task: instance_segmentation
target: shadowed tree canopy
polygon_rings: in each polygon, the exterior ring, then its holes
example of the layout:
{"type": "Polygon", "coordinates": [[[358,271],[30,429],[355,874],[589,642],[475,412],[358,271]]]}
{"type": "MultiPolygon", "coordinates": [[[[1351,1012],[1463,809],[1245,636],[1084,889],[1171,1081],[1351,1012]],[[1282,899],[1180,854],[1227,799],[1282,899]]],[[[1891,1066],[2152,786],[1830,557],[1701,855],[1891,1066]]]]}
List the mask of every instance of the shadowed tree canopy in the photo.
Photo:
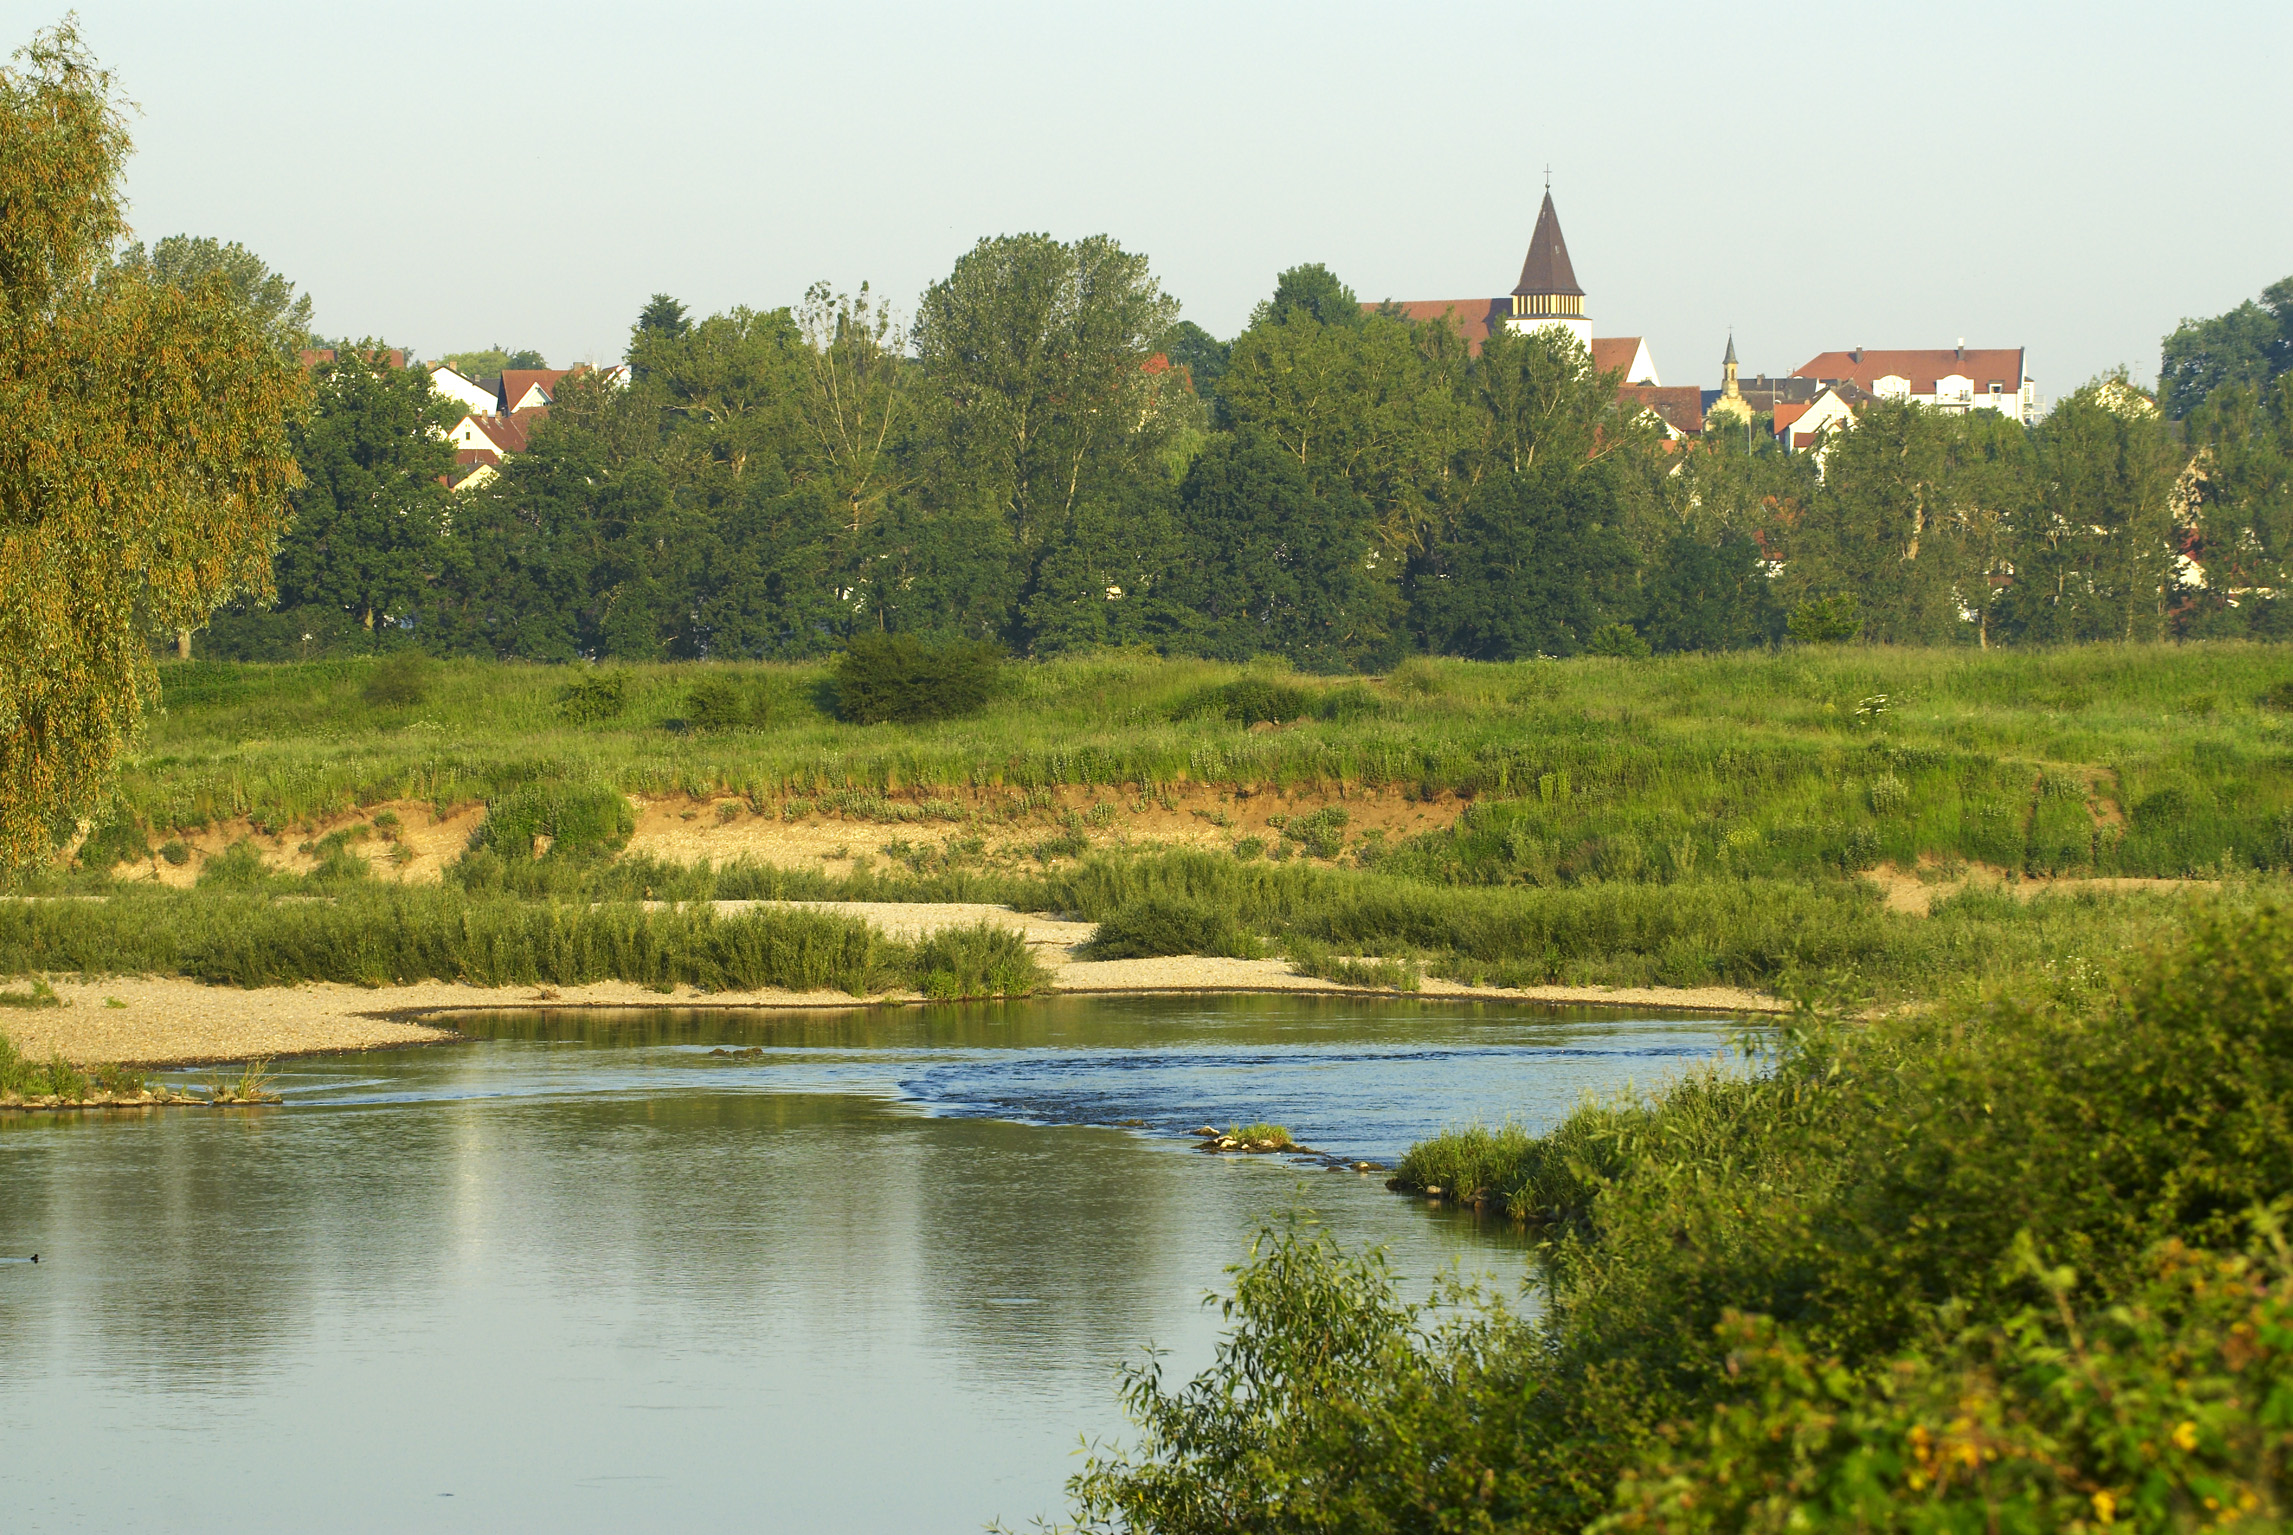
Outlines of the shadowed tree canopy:
{"type": "Polygon", "coordinates": [[[2221,387],[2242,385],[2258,391],[2293,367],[2293,276],[2266,287],[2257,303],[2251,299],[2224,314],[2201,320],[2186,320],[2162,342],[2158,401],[2169,418],[2184,418],[2221,387]]]}
{"type": "Polygon", "coordinates": [[[188,293],[144,270],[106,265],[124,231],[119,179],[130,144],[112,86],[68,23],[38,36],[0,74],[0,656],[0,865],[20,865],[45,855],[53,828],[87,813],[157,686],[148,637],[154,630],[194,627],[235,590],[268,596],[272,547],[282,528],[296,474],[287,428],[307,397],[303,378],[220,270],[203,275],[188,293]]]}

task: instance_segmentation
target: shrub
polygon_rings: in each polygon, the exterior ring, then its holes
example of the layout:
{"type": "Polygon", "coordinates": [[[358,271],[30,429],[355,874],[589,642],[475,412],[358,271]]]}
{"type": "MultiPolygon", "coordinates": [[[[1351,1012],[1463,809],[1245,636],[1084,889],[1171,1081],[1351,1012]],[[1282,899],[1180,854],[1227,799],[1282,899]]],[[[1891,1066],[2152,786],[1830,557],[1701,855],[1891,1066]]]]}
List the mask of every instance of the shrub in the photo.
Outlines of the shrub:
{"type": "Polygon", "coordinates": [[[991,642],[954,641],[932,644],[906,634],[854,636],[836,667],[834,687],[840,717],[853,723],[916,723],[961,717],[978,711],[990,699],[1000,678],[1002,650],[991,642]]]}
{"type": "Polygon", "coordinates": [[[1289,818],[1282,828],[1283,839],[1298,843],[1302,851],[1316,858],[1331,859],[1338,857],[1343,847],[1343,832],[1349,821],[1349,813],[1341,806],[1326,806],[1308,814],[1289,818]]]}
{"type": "Polygon", "coordinates": [[[1804,644],[1842,643],[1859,634],[1863,622],[1858,603],[1851,594],[1842,594],[1832,597],[1803,601],[1793,608],[1787,620],[1787,628],[1792,638],[1804,644]]]}
{"type": "Polygon", "coordinates": [[[548,857],[608,856],[624,847],[635,830],[634,816],[626,797],[614,789],[535,781],[488,802],[486,818],[472,838],[471,850],[491,850],[506,859],[532,858],[538,839],[549,838],[548,857]]]}
{"type": "Polygon", "coordinates": [[[367,704],[378,707],[411,707],[420,705],[429,697],[433,678],[433,666],[427,656],[415,651],[400,651],[388,657],[373,669],[361,691],[367,704]]]}
{"type": "Polygon", "coordinates": [[[159,856],[171,866],[180,867],[187,864],[192,854],[189,845],[178,838],[169,840],[158,849],[159,856]]]}
{"type": "Polygon", "coordinates": [[[271,875],[260,850],[252,840],[243,838],[231,844],[223,852],[205,860],[198,873],[197,882],[202,887],[251,888],[261,884],[271,875]]]}
{"type": "Polygon", "coordinates": [[[1296,686],[1268,679],[1251,677],[1240,680],[1223,688],[1222,711],[1226,718],[1243,725],[1292,721],[1305,717],[1310,711],[1309,694],[1296,686]]]}
{"type": "Polygon", "coordinates": [[[151,857],[150,845],[143,828],[125,808],[115,804],[108,815],[93,826],[78,850],[78,861],[85,868],[96,871],[106,871],[123,862],[137,861],[151,857]]]}
{"type": "Polygon", "coordinates": [[[1644,659],[1651,655],[1651,648],[1646,640],[1628,624],[1610,623],[1597,627],[1586,642],[1586,652],[1591,655],[1630,659],[1644,659]]]}
{"type": "Polygon", "coordinates": [[[1255,940],[1239,928],[1232,908],[1167,894],[1154,894],[1126,903],[1104,917],[1085,951],[1092,959],[1121,959],[1189,955],[1254,958],[1263,952],[1255,940]]]}
{"type": "Polygon", "coordinates": [[[731,679],[711,676],[695,684],[688,695],[685,719],[686,728],[704,732],[720,732],[743,728],[748,724],[748,712],[741,691],[731,679]]]}
{"type": "Polygon", "coordinates": [[[2279,711],[2293,711],[2293,680],[2281,680],[2270,685],[2260,697],[2259,702],[2262,707],[2279,711]]]}
{"type": "Polygon", "coordinates": [[[917,946],[910,967],[918,988],[934,1001],[1000,996],[1024,996],[1043,986],[1048,976],[1034,956],[1023,934],[1006,925],[984,920],[971,926],[945,929],[927,936],[917,946]]]}
{"type": "Polygon", "coordinates": [[[577,675],[558,692],[557,709],[561,718],[578,725],[596,724],[620,717],[626,705],[625,677],[616,672],[588,670],[577,675]]]}

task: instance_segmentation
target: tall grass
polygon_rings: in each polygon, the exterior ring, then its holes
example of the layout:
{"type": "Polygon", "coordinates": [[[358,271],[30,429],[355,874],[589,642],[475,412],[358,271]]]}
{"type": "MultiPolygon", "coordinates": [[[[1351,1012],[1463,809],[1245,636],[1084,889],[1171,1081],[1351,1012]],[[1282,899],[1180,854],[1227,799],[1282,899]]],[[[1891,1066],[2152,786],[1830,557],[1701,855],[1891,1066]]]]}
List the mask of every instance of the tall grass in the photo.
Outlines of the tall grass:
{"type": "Polygon", "coordinates": [[[793,797],[860,794],[886,806],[934,796],[969,814],[984,796],[1054,786],[1211,785],[1348,794],[1377,790],[1499,801],[1454,840],[1413,854],[1420,877],[1478,882],[1669,881],[1707,873],[1799,875],[1930,855],[2046,872],[2182,875],[2234,861],[2266,868],[2293,862],[2293,719],[2258,702],[2293,666],[2278,647],[2227,643],[2003,653],[1836,648],[1646,661],[1416,662],[1387,682],[1328,682],[1124,653],[1010,667],[1002,695],[975,718],[912,726],[842,724],[830,716],[825,668],[712,665],[612,667],[626,706],[609,717],[567,718],[558,669],[471,661],[439,664],[418,704],[371,702],[372,662],[163,667],[165,706],[119,780],[122,805],[155,833],[240,817],[283,826],[393,798],[466,805],[538,780],[591,782],[642,794],[740,794],[767,808],[793,797]],[[694,682],[713,676],[782,701],[752,728],[701,734],[682,730],[694,682]],[[1297,693],[1295,721],[1262,733],[1201,702],[1246,682],[1297,693]]]}
{"type": "Polygon", "coordinates": [[[370,986],[438,979],[488,985],[577,984],[616,979],[664,988],[683,983],[711,991],[836,990],[857,996],[910,987],[943,997],[1027,993],[1044,979],[1020,936],[1006,927],[942,933],[920,944],[898,943],[860,919],[812,910],[761,908],[724,916],[707,909],[650,910],[628,902],[601,905],[475,897],[454,889],[385,887],[353,890],[331,898],[278,898],[267,893],[123,889],[107,901],[19,901],[0,906],[0,972],[171,973],[246,988],[322,980],[370,986]]]}

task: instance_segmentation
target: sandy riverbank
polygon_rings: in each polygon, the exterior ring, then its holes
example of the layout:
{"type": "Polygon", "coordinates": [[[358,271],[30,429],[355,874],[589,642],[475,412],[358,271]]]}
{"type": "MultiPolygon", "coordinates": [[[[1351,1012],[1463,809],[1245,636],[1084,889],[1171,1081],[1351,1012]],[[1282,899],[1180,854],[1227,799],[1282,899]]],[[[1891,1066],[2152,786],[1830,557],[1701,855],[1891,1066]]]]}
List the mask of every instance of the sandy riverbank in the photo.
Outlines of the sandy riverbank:
{"type": "MultiPolygon", "coordinates": [[[[410,1046],[452,1039],[455,1013],[504,1010],[701,1007],[814,1010],[914,1002],[913,993],[858,999],[839,992],[706,993],[684,985],[666,993],[625,981],[561,987],[481,987],[442,981],[375,988],[326,983],[246,990],[169,977],[76,980],[56,977],[51,982],[63,1006],[0,1013],[0,1028],[25,1054],[44,1059],[55,1051],[80,1064],[167,1065],[410,1046]]],[[[1051,991],[1066,994],[1265,992],[1377,995],[1294,973],[1285,961],[1184,957],[1103,961],[1079,960],[1074,953],[1096,926],[979,904],[801,903],[866,917],[894,937],[911,938],[942,927],[993,919],[1020,929],[1053,977],[1051,991]]],[[[1731,988],[1473,987],[1427,978],[1419,997],[1737,1013],[1777,1013],[1788,1006],[1763,994],[1731,988]]]]}

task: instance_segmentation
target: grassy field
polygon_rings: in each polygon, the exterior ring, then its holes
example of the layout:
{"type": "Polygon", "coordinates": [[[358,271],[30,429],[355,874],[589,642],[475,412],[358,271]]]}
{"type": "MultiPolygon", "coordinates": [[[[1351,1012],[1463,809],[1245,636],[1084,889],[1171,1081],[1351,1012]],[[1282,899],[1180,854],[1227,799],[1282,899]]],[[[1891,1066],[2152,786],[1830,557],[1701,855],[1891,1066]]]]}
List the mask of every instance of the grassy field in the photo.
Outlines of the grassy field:
{"type": "Polygon", "coordinates": [[[379,889],[344,832],[308,876],[266,875],[251,846],[204,862],[198,891],[129,889],[90,871],[38,875],[29,891],[109,891],[107,903],[20,903],[0,910],[0,971],[155,970],[254,985],[289,979],[624,979],[706,985],[942,983],[1004,991],[1000,957],[932,958],[847,934],[846,949],[694,914],[646,914],[641,900],[778,897],[997,901],[1107,922],[1107,952],[1282,953],[1309,972],[1407,987],[1421,972],[1492,983],[1713,984],[1898,999],[2014,972],[2092,988],[2122,953],[2181,931],[2197,906],[2275,887],[2293,852],[2293,660],[2265,645],[2224,644],[2003,653],[1808,648],[1758,655],[1496,664],[1413,661],[1385,678],[1315,678],[1126,654],[1011,667],[986,711],[948,724],[852,726],[833,719],[824,669],[701,665],[579,670],[496,664],[167,665],[164,697],[89,844],[142,849],[222,825],[310,835],[384,802],[491,807],[476,848],[431,889],[379,889]],[[709,800],[769,827],[804,818],[850,820],[870,846],[898,827],[890,862],[678,864],[621,847],[631,833],[615,792],[709,800]],[[1082,836],[1182,791],[1207,807],[1272,790],[1288,812],[1266,837],[1214,832],[1211,847],[1107,849],[1082,836]],[[1054,790],[1076,825],[1021,855],[982,855],[975,829],[1051,814],[1054,790]],[[527,856],[543,819],[580,802],[595,809],[591,856],[527,856]],[[1887,909],[1865,873],[1887,865],[1939,895],[1926,916],[1887,909]],[[1393,834],[1362,809],[1406,800],[1443,809],[1421,832],[1393,834]],[[2136,890],[2090,882],[2129,877],[2186,883],[2136,890]],[[1096,797],[1087,827],[1071,801],[1096,797]]]}
{"type": "Polygon", "coordinates": [[[939,793],[1086,786],[1248,785],[1330,796],[1377,789],[1471,799],[1474,811],[1455,838],[1410,850],[1410,874],[1445,881],[1551,884],[1781,874],[1952,858],[2020,871],[2172,877],[2293,862],[2293,716],[2265,705],[2272,686],[2293,681],[2293,657],[2268,645],[2222,644],[2001,653],[1848,648],[1630,662],[1594,659],[1502,665],[1414,661],[1381,680],[1310,679],[1124,654],[1008,668],[1002,696],[974,719],[926,726],[846,726],[827,713],[824,669],[757,666],[626,667],[619,714],[577,724],[560,701],[575,676],[564,668],[440,662],[411,702],[369,702],[376,662],[165,666],[164,705],[117,781],[121,806],[155,833],[242,818],[284,827],[391,799],[466,805],[535,779],[575,779],[650,795],[739,793],[762,807],[824,795],[920,804],[939,793]],[[1256,732],[1222,708],[1237,682],[1254,677],[1296,689],[1307,716],[1256,732]],[[732,682],[756,723],[706,732],[685,728],[696,684],[732,682]]]}

